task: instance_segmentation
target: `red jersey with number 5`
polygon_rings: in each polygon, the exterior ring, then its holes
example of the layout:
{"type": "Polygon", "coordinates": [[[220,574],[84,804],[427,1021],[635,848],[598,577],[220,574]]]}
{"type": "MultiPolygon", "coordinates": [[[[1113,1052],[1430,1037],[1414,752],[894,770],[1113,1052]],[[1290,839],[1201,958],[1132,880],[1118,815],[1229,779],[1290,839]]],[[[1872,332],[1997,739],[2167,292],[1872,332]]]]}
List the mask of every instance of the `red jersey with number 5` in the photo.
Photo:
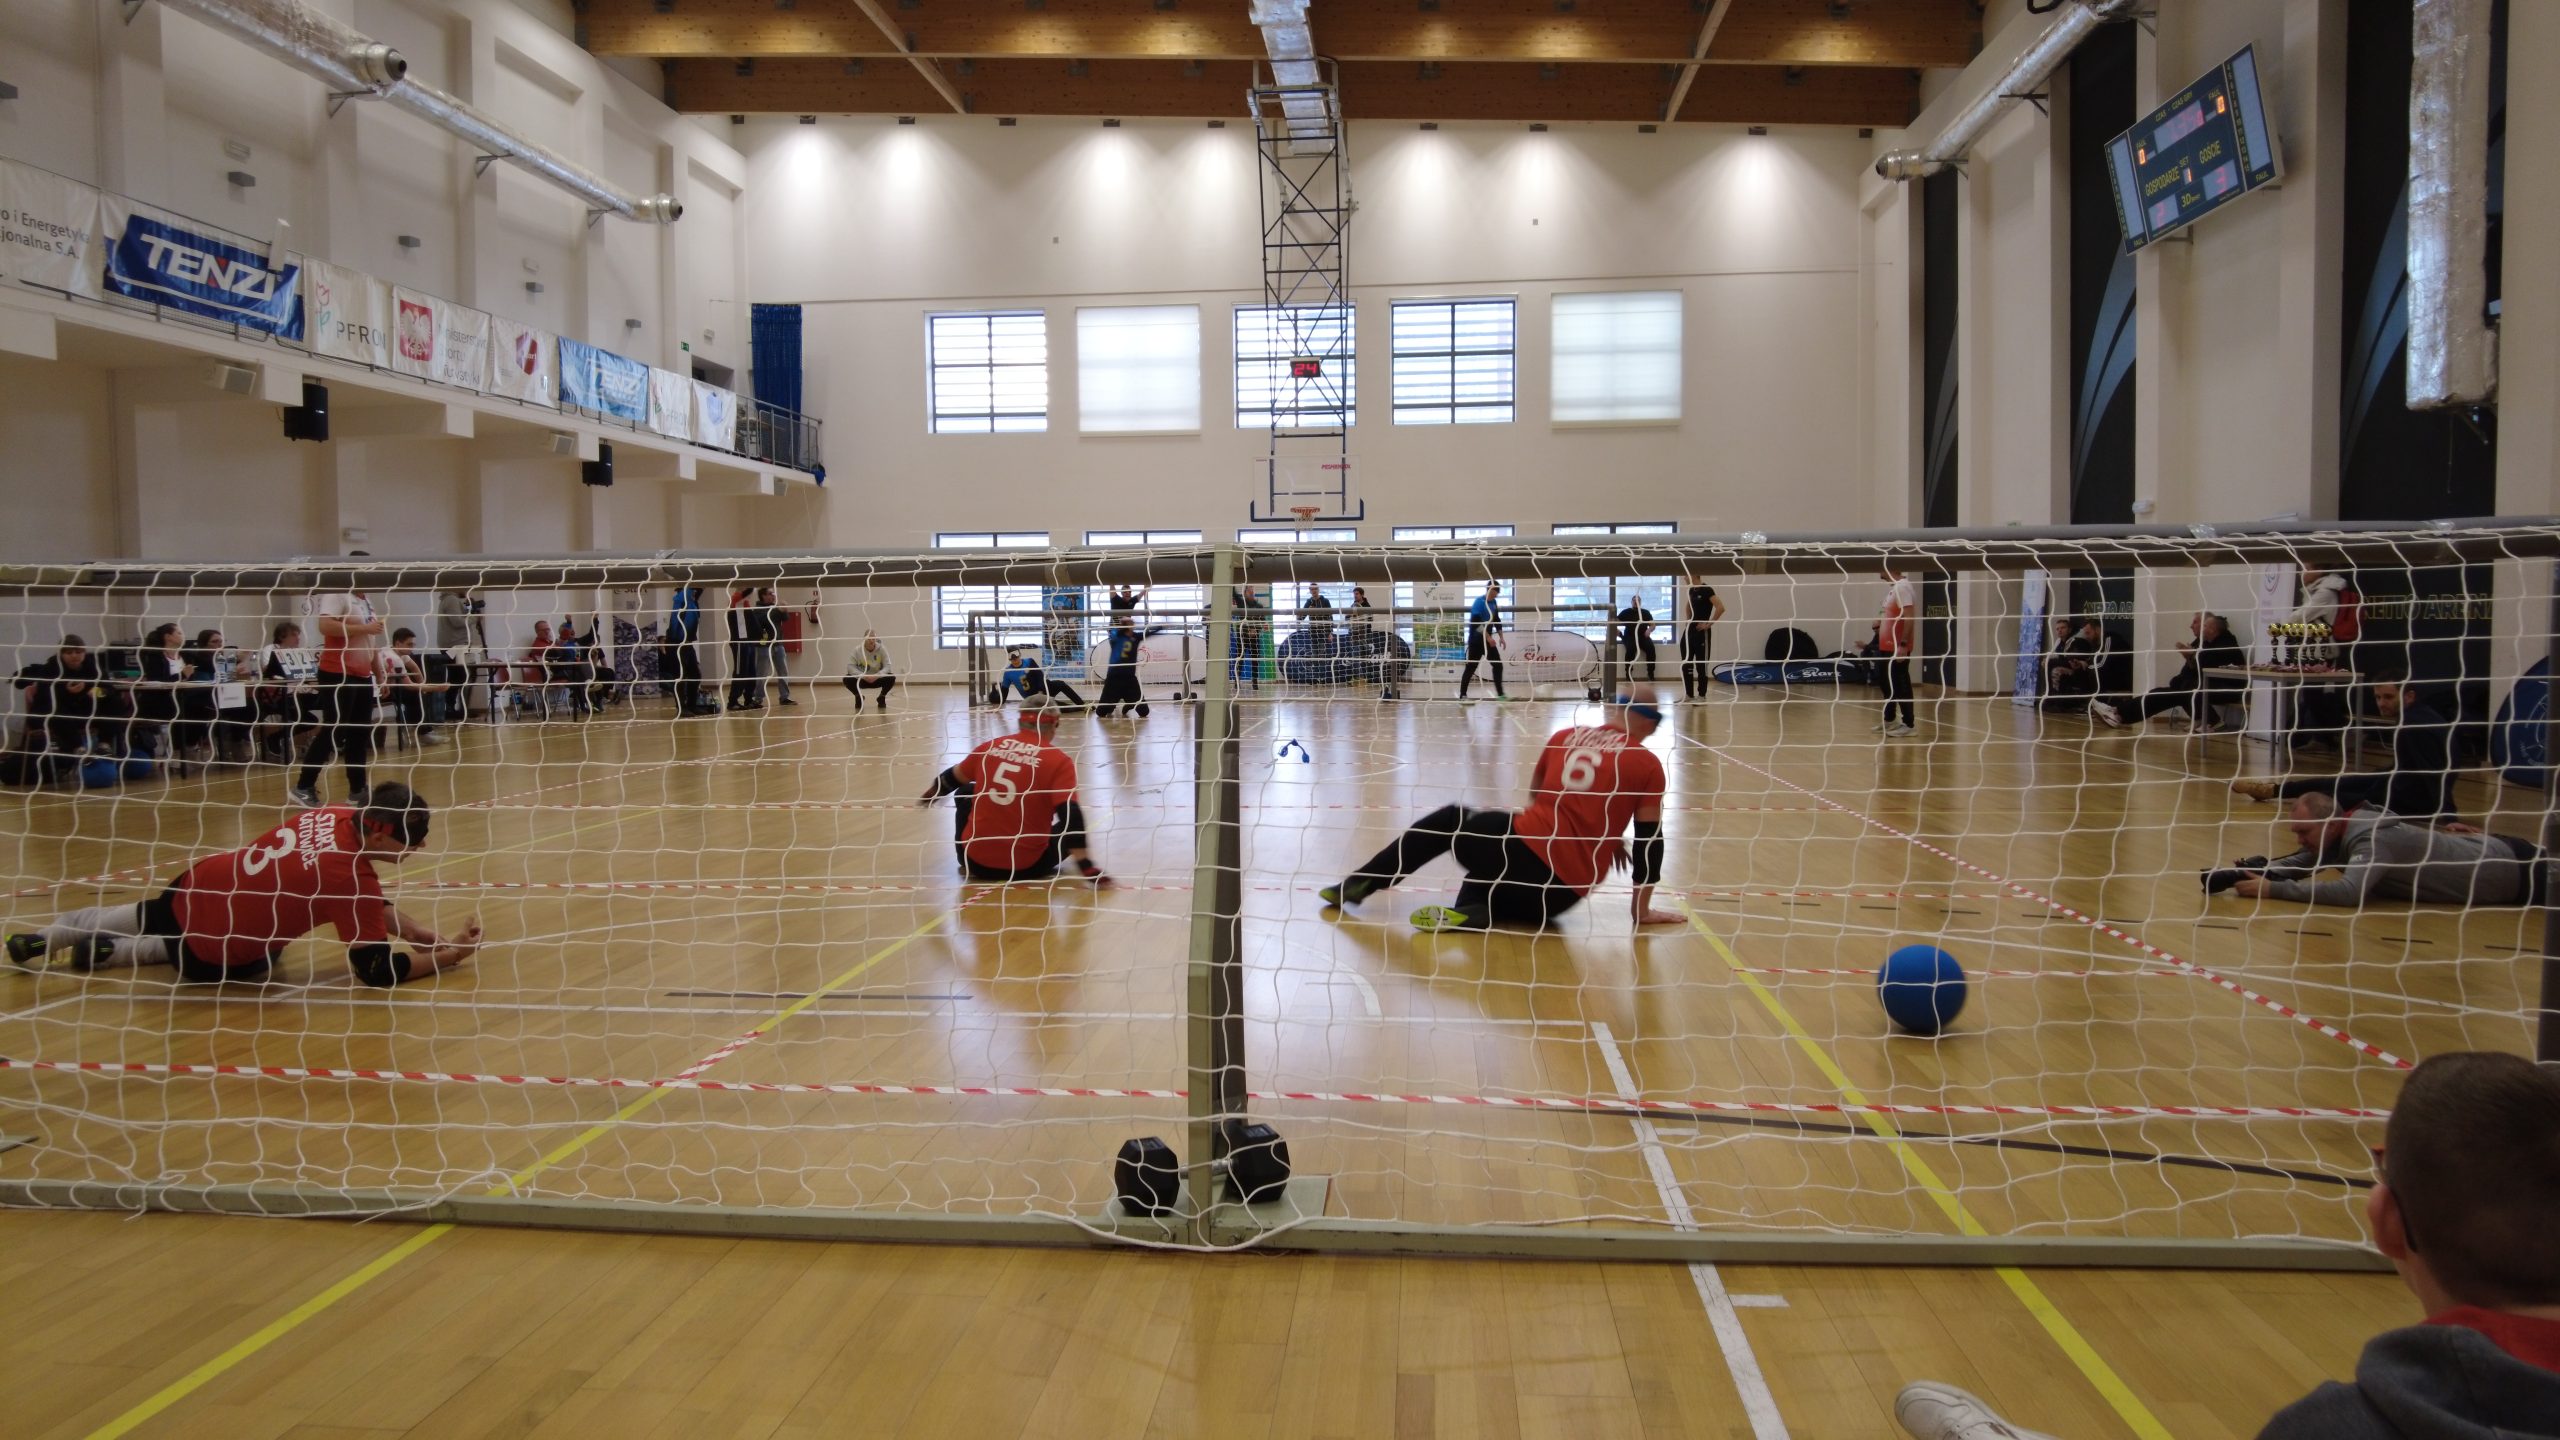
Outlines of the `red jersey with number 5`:
{"type": "Polygon", "coordinates": [[[1034,732],[1026,731],[982,743],[953,767],[953,772],[973,788],[972,808],[963,840],[971,861],[995,869],[1021,869],[1036,862],[1051,842],[1056,812],[1075,796],[1077,779],[1074,763],[1063,751],[1042,742],[1034,732]]]}
{"type": "Polygon", "coordinates": [[[1583,894],[1594,888],[1620,857],[1622,836],[1642,806],[1660,803],[1668,783],[1660,759],[1624,731],[1609,725],[1558,730],[1545,745],[1533,774],[1531,804],[1515,818],[1514,831],[1548,865],[1560,882],[1583,894]]]}
{"type": "Polygon", "coordinates": [[[304,812],[249,846],[201,859],[187,871],[172,903],[189,951],[203,963],[230,966],[254,964],[323,924],[332,924],[349,945],[385,942],[389,938],[387,905],[371,858],[359,855],[360,834],[357,813],[352,807],[334,806],[304,812]]]}

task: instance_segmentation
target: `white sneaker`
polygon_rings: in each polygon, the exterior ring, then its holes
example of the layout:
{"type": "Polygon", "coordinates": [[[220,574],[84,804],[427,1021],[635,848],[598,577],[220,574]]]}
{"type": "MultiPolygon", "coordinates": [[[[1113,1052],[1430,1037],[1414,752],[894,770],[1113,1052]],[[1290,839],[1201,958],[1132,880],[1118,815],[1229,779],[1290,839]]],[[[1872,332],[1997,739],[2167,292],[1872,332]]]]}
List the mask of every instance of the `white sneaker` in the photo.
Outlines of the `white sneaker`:
{"type": "Polygon", "coordinates": [[[1887,720],[1874,725],[1870,727],[1872,733],[1887,734],[1893,730],[1895,722],[1887,720]]]}
{"type": "Polygon", "coordinates": [[[2092,701],[2089,707],[2090,713],[2111,729],[2123,729],[2126,721],[2116,707],[2104,701],[2092,701]]]}
{"type": "Polygon", "coordinates": [[[1897,723],[1886,728],[1881,732],[1888,738],[1898,738],[1916,735],[1917,731],[1915,726],[1907,723],[1897,723]]]}
{"type": "Polygon", "coordinates": [[[1906,1385],[1898,1395],[1895,1408],[1896,1419],[1906,1433],[1918,1440],[2056,1440],[2048,1434],[2027,1430],[2010,1424],[1976,1397],[1959,1388],[1937,1382],[1919,1381],[1906,1385]]]}

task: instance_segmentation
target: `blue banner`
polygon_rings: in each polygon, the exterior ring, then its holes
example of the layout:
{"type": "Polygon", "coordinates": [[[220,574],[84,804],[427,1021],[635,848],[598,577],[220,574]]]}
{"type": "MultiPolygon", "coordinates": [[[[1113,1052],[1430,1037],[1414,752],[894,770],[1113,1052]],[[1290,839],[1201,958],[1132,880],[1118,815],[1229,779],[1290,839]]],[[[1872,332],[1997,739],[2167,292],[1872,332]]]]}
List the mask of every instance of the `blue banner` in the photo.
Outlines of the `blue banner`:
{"type": "MultiPolygon", "coordinates": [[[[298,341],[304,329],[298,265],[272,266],[265,255],[141,214],[128,214],[106,259],[105,286],[111,293],[298,341]]],[[[109,211],[123,208],[110,202],[109,211]]]]}
{"type": "Polygon", "coordinates": [[[560,397],[563,405],[585,409],[640,425],[646,423],[649,412],[649,366],[564,336],[559,339],[560,397]]]}

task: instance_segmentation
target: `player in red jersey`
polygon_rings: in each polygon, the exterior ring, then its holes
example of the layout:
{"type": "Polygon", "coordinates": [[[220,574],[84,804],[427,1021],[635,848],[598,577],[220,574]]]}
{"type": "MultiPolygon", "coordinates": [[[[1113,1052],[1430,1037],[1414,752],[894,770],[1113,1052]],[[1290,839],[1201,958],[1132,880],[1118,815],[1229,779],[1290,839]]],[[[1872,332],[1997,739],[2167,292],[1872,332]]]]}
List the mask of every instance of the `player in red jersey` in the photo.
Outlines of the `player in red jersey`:
{"type": "Polygon", "coordinates": [[[1597,726],[1572,726],[1551,735],[1536,764],[1529,807],[1517,813],[1449,805],[1427,815],[1340,883],[1319,893],[1328,906],[1355,905],[1445,854],[1454,854],[1465,874],[1455,906],[1422,906],[1410,918],[1422,930],[1482,929],[1498,923],[1542,926],[1572,909],[1618,863],[1630,865],[1634,882],[1632,911],[1636,925],[1674,923],[1680,918],[1651,906],[1664,852],[1660,821],[1666,778],[1662,763],[1642,743],[1662,723],[1659,702],[1649,690],[1620,696],[1597,726]],[[1632,849],[1620,839],[1632,825],[1632,849]]]}
{"type": "Polygon", "coordinates": [[[373,787],[364,807],[336,806],[307,810],[247,847],[202,858],[151,900],[75,911],[43,929],[9,936],[5,946],[12,961],[31,966],[58,950],[60,967],[83,972],[109,965],[173,965],[184,982],[269,979],[277,951],[323,924],[334,925],[348,948],[350,967],[364,984],[389,987],[459,965],[478,949],[482,932],[476,919],[449,940],[389,904],[373,867],[380,861],[397,862],[425,844],[431,812],[405,785],[388,782],[373,787]],[[415,948],[404,953],[390,944],[395,937],[415,948]]]}
{"type": "Polygon", "coordinates": [[[1077,799],[1075,762],[1054,744],[1061,714],[1055,702],[1039,696],[1022,705],[1019,731],[982,744],[938,775],[917,803],[928,805],[945,794],[954,795],[957,814],[955,844],[962,872],[975,880],[990,882],[1052,878],[1065,860],[1099,888],[1110,888],[1110,879],[1090,857],[1083,811],[1077,799]]]}

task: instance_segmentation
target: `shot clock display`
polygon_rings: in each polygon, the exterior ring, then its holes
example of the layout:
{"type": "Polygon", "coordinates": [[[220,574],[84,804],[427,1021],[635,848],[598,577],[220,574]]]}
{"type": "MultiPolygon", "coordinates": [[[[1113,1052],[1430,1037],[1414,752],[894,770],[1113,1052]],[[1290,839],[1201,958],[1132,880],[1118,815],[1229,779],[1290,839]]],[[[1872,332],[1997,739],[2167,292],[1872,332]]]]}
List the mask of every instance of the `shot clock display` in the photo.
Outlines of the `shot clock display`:
{"type": "Polygon", "coordinates": [[[2104,148],[2128,254],[2186,225],[2237,196],[2281,179],[2281,155],[2261,89],[2253,47],[2245,48],[2108,144],[2104,148]]]}

